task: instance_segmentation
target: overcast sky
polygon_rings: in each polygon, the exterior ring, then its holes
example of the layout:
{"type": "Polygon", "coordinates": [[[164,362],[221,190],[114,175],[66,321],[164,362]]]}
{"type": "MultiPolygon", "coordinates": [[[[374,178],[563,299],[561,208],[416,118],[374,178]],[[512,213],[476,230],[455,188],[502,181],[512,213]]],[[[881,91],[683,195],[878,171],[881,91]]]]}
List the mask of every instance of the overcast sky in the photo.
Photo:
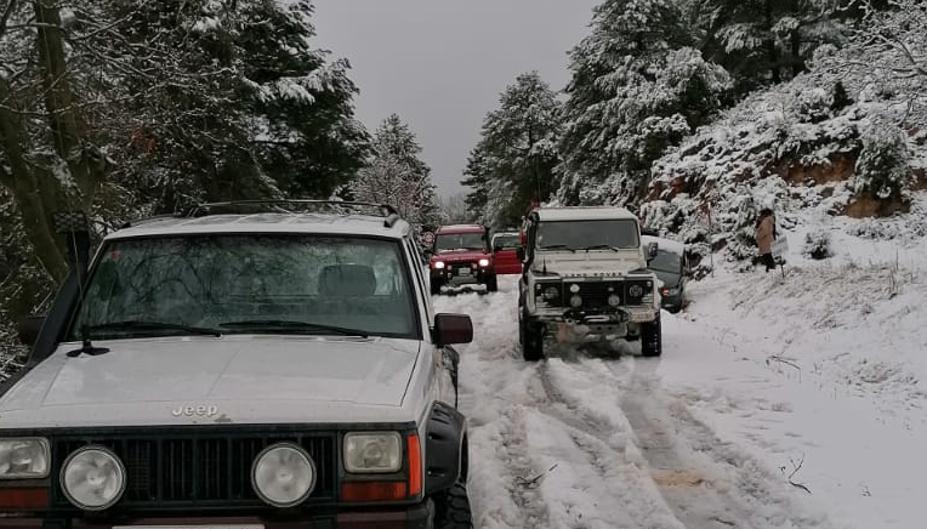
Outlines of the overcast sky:
{"type": "Polygon", "coordinates": [[[521,73],[537,69],[554,89],[561,90],[569,78],[566,53],[586,34],[592,8],[601,0],[315,0],[316,14],[314,21],[318,34],[317,45],[351,61],[353,68],[351,76],[361,90],[357,103],[358,116],[372,132],[388,114],[397,113],[415,130],[442,195],[452,194],[462,190],[459,184],[468,154],[478,140],[480,125],[485,114],[497,106],[499,93],[521,73]]]}

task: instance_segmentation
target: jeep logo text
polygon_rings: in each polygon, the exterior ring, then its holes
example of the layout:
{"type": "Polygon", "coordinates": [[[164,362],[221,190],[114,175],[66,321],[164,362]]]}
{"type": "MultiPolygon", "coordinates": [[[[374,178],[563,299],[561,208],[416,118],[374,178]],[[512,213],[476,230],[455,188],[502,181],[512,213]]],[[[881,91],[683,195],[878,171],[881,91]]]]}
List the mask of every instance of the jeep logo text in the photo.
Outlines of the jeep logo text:
{"type": "Polygon", "coordinates": [[[204,417],[212,417],[218,414],[218,407],[214,405],[207,406],[205,405],[201,405],[197,406],[182,406],[172,410],[171,413],[174,417],[184,417],[182,416],[191,417],[195,416],[204,417]]]}

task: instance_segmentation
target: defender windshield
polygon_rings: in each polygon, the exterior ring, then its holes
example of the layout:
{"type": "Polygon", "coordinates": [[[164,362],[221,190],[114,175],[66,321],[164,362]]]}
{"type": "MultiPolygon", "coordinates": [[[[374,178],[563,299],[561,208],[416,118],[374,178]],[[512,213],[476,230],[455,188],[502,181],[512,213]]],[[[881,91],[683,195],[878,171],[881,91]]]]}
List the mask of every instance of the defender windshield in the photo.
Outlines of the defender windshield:
{"type": "Polygon", "coordinates": [[[471,233],[442,234],[438,235],[435,241],[435,247],[436,253],[441,252],[459,250],[484,250],[486,246],[485,234],[478,232],[469,232],[471,233]]]}
{"type": "Polygon", "coordinates": [[[211,330],[218,333],[277,333],[362,336],[418,337],[414,299],[398,243],[371,239],[313,236],[219,235],[113,241],[105,246],[85,293],[71,332],[71,339],[80,339],[86,331],[91,338],[114,338],[200,334],[211,330]]]}
{"type": "Polygon", "coordinates": [[[601,250],[636,249],[640,246],[638,226],[635,220],[605,220],[541,222],[538,227],[536,247],[541,250],[571,250],[575,251],[590,250],[601,250]]]}

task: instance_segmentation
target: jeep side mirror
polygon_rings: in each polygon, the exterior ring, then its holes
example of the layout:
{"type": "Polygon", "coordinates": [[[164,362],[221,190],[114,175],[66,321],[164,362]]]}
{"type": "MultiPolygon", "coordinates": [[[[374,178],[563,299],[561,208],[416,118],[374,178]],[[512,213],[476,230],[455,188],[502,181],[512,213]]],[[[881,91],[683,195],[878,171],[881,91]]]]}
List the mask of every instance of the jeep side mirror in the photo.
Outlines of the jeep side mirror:
{"type": "Polygon", "coordinates": [[[437,314],[435,317],[434,334],[434,338],[436,345],[441,346],[460,344],[466,344],[472,342],[473,336],[473,327],[471,319],[468,315],[456,314],[437,314]]]}
{"type": "Polygon", "coordinates": [[[31,315],[23,318],[19,321],[16,328],[19,341],[24,345],[30,347],[34,345],[37,340],[45,321],[45,315],[31,315]]]}
{"type": "Polygon", "coordinates": [[[659,250],[659,246],[657,242],[651,242],[647,248],[647,259],[648,263],[654,260],[657,256],[659,250]]]}

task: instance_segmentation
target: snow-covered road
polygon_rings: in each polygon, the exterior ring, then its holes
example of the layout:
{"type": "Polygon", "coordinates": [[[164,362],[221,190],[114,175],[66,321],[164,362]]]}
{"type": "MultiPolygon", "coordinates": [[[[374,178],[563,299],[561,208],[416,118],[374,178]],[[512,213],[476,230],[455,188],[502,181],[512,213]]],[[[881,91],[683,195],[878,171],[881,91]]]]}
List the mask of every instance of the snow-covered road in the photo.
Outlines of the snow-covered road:
{"type": "MultiPolygon", "coordinates": [[[[844,414],[843,402],[791,378],[787,370],[755,360],[769,357],[765,351],[745,356],[711,325],[698,318],[664,316],[664,358],[646,359],[630,354],[564,350],[556,357],[534,364],[522,362],[518,348],[515,283],[508,279],[496,294],[444,296],[435,299],[438,311],[471,314],[476,331],[474,343],[461,348],[462,409],[469,419],[471,455],[470,489],[478,528],[590,528],[714,529],[919,527],[922,506],[912,504],[899,511],[892,506],[914,498],[918,490],[900,486],[884,499],[853,480],[852,465],[869,466],[853,458],[873,456],[866,449],[853,446],[834,454],[834,437],[789,428],[810,423],[829,413],[844,414]],[[813,402],[803,403],[813,393],[813,402]]],[[[845,420],[836,427],[837,435],[847,435],[845,420]]],[[[901,450],[913,449],[899,441],[891,445],[901,450]]],[[[879,480],[880,473],[866,475],[879,480]]]]}

